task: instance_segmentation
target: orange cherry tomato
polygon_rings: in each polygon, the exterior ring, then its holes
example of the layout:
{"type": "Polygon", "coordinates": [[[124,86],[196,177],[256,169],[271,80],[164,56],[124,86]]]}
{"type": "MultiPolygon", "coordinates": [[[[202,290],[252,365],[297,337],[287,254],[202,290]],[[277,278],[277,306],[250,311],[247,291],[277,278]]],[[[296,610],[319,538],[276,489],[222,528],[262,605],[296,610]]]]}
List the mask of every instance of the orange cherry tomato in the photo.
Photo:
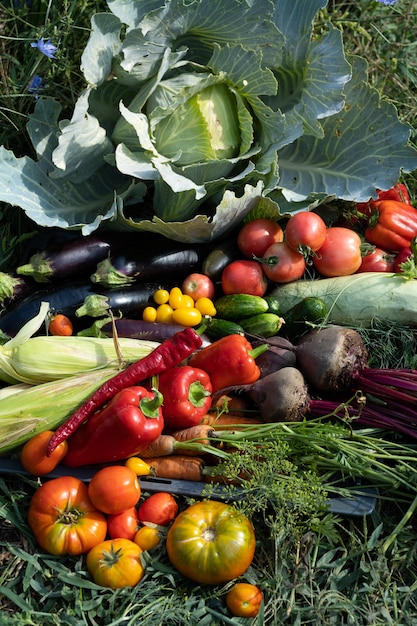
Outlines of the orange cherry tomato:
{"type": "Polygon", "coordinates": [[[57,314],[50,319],[48,326],[48,330],[51,335],[62,336],[71,336],[73,333],[73,325],[70,319],[66,316],[62,314],[57,314]]]}
{"type": "Polygon", "coordinates": [[[145,525],[138,529],[134,537],[133,541],[144,551],[150,551],[160,544],[161,540],[162,540],[160,532],[156,526],[151,526],[145,525]]]}
{"type": "Polygon", "coordinates": [[[239,582],[234,584],[227,594],[226,597],[226,605],[229,610],[234,616],[247,618],[251,617],[255,617],[258,615],[263,598],[262,591],[255,585],[243,582],[239,582]]]}
{"type": "Polygon", "coordinates": [[[124,465],[111,465],[98,470],[93,476],[88,487],[88,493],[94,505],[101,511],[107,514],[115,514],[120,513],[135,506],[138,502],[140,497],[141,491],[137,476],[132,469],[124,465]]]}
{"type": "Polygon", "coordinates": [[[39,433],[35,435],[24,444],[20,454],[20,458],[22,465],[26,471],[35,476],[43,476],[49,474],[63,460],[68,448],[68,442],[64,441],[56,447],[50,456],[46,455],[47,446],[51,437],[55,432],[48,430],[39,433]]]}

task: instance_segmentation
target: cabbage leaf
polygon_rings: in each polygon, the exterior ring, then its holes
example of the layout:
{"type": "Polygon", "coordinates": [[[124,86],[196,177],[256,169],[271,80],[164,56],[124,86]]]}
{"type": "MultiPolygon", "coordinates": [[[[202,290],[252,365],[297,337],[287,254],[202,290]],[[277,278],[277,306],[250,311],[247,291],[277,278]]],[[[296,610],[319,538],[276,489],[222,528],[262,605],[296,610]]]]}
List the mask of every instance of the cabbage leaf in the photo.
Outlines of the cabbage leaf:
{"type": "Polygon", "coordinates": [[[71,119],[61,119],[61,107],[53,98],[39,98],[26,128],[37,158],[17,156],[0,146],[0,200],[19,207],[38,225],[81,230],[85,235],[104,225],[118,229],[156,232],[173,239],[189,242],[209,241],[225,234],[268,198],[277,215],[313,206],[324,198],[334,197],[349,201],[365,201],[393,185],[402,173],[417,169],[417,153],[409,143],[411,126],[400,122],[395,107],[383,100],[367,81],[366,60],[345,54],[341,32],[330,24],[316,32],[314,28],[316,14],[328,4],[325,0],[222,0],[107,0],[108,11],[95,14],[91,22],[91,34],[80,61],[86,84],[75,103],[71,119]]]}

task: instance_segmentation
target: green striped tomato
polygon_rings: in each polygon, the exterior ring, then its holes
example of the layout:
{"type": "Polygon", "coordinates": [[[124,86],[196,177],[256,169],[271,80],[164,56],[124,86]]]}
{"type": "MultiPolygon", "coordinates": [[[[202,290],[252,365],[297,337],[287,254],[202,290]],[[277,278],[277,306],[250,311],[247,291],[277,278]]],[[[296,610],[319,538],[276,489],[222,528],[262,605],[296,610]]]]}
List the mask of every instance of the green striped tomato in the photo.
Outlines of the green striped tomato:
{"type": "Polygon", "coordinates": [[[211,500],[205,500],[189,506],[177,516],[168,532],[166,543],[167,552],[171,563],[179,572],[193,581],[203,584],[221,584],[229,581],[243,574],[252,562],[254,556],[256,541],[254,529],[250,520],[243,514],[228,504],[211,500]]]}

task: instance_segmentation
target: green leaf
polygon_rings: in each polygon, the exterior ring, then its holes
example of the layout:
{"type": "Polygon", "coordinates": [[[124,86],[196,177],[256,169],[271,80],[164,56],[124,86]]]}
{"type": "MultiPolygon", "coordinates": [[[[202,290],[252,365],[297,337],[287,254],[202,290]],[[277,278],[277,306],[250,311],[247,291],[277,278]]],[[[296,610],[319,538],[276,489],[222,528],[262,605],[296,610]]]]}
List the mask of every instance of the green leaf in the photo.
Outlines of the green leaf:
{"type": "Polygon", "coordinates": [[[417,168],[417,151],[407,144],[410,136],[410,126],[400,123],[394,106],[380,99],[378,93],[365,82],[366,62],[362,59],[352,58],[353,75],[352,80],[345,86],[346,104],[341,112],[322,121],[323,128],[325,135],[323,139],[305,135],[281,150],[279,154],[280,178],[280,186],[306,197],[313,193],[331,193],[342,199],[353,201],[366,201],[375,192],[375,188],[387,189],[397,182],[402,171],[410,172],[417,168]]]}
{"type": "Polygon", "coordinates": [[[81,58],[81,68],[88,83],[92,85],[96,86],[104,82],[110,73],[112,66],[112,59],[120,52],[121,46],[120,33],[122,25],[119,19],[110,13],[94,14],[91,20],[92,30],[88,41],[81,58]]]}
{"type": "Polygon", "coordinates": [[[206,215],[198,215],[191,219],[180,222],[166,222],[155,216],[150,220],[145,219],[138,221],[125,217],[122,212],[119,216],[118,223],[132,230],[144,231],[158,233],[170,239],[185,242],[208,242],[226,234],[235,228],[251,210],[256,207],[261,198],[263,186],[260,180],[256,186],[245,185],[244,192],[239,196],[234,192],[229,190],[225,191],[221,200],[215,209],[214,215],[210,218],[206,215]]]}

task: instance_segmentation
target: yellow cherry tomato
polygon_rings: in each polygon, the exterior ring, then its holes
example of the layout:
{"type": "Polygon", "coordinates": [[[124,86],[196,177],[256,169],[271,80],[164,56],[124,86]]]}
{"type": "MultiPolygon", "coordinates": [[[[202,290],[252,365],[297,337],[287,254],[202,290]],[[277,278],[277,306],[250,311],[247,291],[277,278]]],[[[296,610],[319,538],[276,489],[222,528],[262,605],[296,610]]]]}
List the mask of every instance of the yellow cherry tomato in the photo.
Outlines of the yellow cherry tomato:
{"type": "Polygon", "coordinates": [[[216,315],[217,312],[212,300],[206,297],[200,297],[195,303],[195,308],[201,312],[202,316],[207,315],[212,317],[216,315]]]}
{"type": "Polygon", "coordinates": [[[145,461],[138,457],[133,456],[128,458],[125,462],[125,465],[131,469],[137,476],[143,476],[150,475],[151,471],[151,468],[145,461]]]}
{"type": "Polygon", "coordinates": [[[153,295],[153,299],[155,303],[159,305],[167,303],[169,299],[169,291],[164,289],[157,289],[153,295]]]}
{"type": "Polygon", "coordinates": [[[181,307],[182,306],[183,294],[180,288],[178,287],[173,287],[170,291],[169,296],[168,304],[173,308],[171,309],[176,309],[181,307]]]}
{"type": "Polygon", "coordinates": [[[195,308],[178,308],[173,311],[172,319],[173,323],[188,327],[196,326],[201,323],[202,319],[202,313],[195,308]]]}
{"type": "Polygon", "coordinates": [[[144,525],[137,531],[134,537],[133,541],[144,551],[149,551],[156,547],[161,541],[161,536],[159,531],[156,526],[152,526],[144,525]]]}
{"type": "Polygon", "coordinates": [[[142,317],[143,320],[149,322],[155,322],[157,317],[157,311],[155,307],[148,306],[143,310],[142,317]]]}
{"type": "Polygon", "coordinates": [[[191,296],[184,294],[182,295],[181,304],[181,308],[194,308],[195,304],[193,299],[191,296]]]}
{"type": "Polygon", "coordinates": [[[172,323],[173,319],[173,308],[168,304],[162,304],[157,307],[156,313],[156,320],[157,322],[166,323],[172,323]]]}

